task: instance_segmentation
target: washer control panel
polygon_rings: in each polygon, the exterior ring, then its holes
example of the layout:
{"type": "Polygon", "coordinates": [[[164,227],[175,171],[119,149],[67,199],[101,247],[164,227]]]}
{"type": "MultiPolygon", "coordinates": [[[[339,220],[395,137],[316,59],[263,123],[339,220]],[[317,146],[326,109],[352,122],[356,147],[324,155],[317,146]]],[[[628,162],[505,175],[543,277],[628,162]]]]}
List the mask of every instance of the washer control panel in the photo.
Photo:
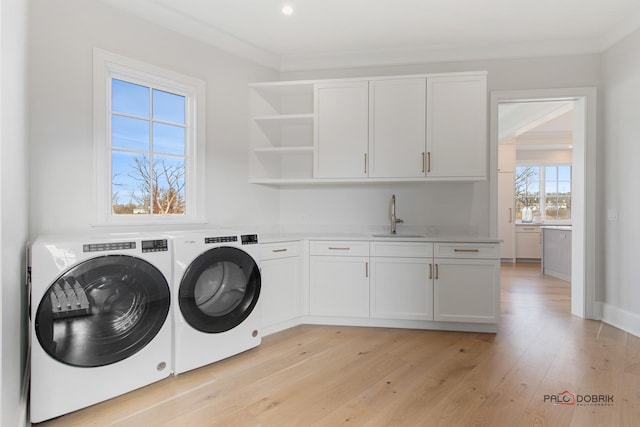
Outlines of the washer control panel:
{"type": "Polygon", "coordinates": [[[161,252],[168,251],[168,239],[159,239],[157,240],[146,240],[141,242],[142,248],[142,253],[153,252],[161,252]]]}
{"type": "Polygon", "coordinates": [[[107,243],[101,243],[83,244],[83,252],[97,252],[118,250],[136,249],[136,242],[109,242],[107,243]]]}

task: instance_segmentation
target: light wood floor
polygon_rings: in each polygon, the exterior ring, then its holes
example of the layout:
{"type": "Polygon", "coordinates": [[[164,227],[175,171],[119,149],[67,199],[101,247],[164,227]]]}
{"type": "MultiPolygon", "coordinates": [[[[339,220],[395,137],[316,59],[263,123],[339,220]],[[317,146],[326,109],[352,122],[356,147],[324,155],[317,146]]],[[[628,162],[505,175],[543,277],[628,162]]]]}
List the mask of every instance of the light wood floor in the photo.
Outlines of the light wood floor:
{"type": "Polygon", "coordinates": [[[580,319],[569,314],[570,300],[568,283],[539,275],[539,264],[503,265],[502,272],[502,315],[498,334],[489,334],[325,326],[301,326],[266,337],[260,347],[223,361],[154,384],[111,400],[39,425],[52,426],[316,426],[640,426],[640,339],[601,322],[580,319]],[[613,403],[606,405],[560,406],[544,401],[545,395],[555,395],[566,390],[581,396],[613,395],[613,403]]]}

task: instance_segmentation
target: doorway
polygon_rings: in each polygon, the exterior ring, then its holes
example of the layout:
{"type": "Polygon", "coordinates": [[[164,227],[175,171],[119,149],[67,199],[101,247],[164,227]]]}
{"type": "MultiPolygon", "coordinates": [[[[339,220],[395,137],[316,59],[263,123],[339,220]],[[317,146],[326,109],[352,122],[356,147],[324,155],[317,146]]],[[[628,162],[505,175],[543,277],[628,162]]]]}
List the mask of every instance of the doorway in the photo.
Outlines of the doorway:
{"type": "Polygon", "coordinates": [[[595,284],[595,194],[596,110],[596,95],[595,88],[532,90],[496,92],[491,93],[490,140],[491,167],[490,179],[493,184],[490,189],[491,215],[492,220],[490,226],[491,236],[498,236],[498,159],[500,132],[500,106],[522,103],[556,103],[570,105],[573,111],[571,135],[572,149],[572,198],[571,221],[572,226],[571,263],[571,312],[575,315],[588,318],[594,318],[595,284]]]}

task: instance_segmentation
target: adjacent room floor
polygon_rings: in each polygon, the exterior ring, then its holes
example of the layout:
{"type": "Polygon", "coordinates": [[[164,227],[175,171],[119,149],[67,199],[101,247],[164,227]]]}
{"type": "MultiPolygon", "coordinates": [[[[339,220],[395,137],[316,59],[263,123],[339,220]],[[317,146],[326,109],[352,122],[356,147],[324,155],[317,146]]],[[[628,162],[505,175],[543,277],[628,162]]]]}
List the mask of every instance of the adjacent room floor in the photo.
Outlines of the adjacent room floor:
{"type": "MultiPolygon", "coordinates": [[[[237,356],[154,384],[103,403],[38,425],[45,426],[283,426],[571,426],[636,426],[640,417],[640,339],[599,321],[583,320],[570,314],[570,283],[541,275],[539,264],[506,264],[502,266],[501,318],[498,334],[492,334],[328,326],[299,326],[264,338],[262,346],[237,356]]],[[[79,386],[96,387],[100,384],[85,384],[79,386]]]]}

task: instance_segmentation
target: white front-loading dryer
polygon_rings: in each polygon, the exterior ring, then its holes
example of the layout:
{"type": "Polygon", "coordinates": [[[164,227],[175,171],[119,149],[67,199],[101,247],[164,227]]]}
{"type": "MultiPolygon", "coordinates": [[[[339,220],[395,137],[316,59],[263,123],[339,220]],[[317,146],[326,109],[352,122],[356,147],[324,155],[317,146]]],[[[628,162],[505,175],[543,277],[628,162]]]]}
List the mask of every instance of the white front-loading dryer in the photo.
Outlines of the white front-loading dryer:
{"type": "Polygon", "coordinates": [[[37,239],[31,247],[31,305],[30,310],[31,330],[31,382],[30,413],[31,421],[36,423],[74,411],[125,393],[169,376],[171,368],[172,342],[172,319],[170,314],[172,261],[171,240],[165,237],[133,233],[72,237],[45,237],[37,239]]]}
{"type": "Polygon", "coordinates": [[[173,291],[174,337],[173,372],[178,374],[227,358],[257,346],[261,343],[261,324],[260,301],[261,279],[259,267],[258,234],[223,231],[205,231],[180,232],[174,235],[174,287],[173,291]]]}

